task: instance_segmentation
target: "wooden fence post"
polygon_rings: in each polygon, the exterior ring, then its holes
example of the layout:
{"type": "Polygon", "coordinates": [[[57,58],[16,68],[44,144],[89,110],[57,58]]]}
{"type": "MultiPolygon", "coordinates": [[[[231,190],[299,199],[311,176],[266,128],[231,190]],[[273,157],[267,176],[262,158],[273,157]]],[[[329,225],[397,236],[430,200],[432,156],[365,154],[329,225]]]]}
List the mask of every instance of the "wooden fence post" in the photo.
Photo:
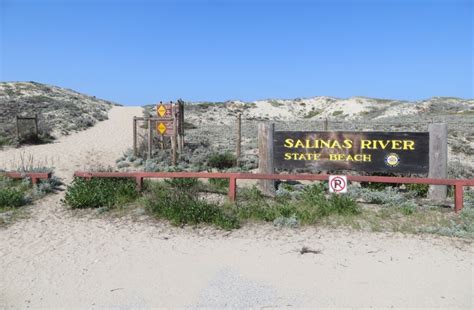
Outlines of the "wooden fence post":
{"type": "MultiPolygon", "coordinates": [[[[433,123],[429,125],[429,178],[447,178],[447,163],[448,159],[447,142],[447,123],[433,123]]],[[[437,201],[445,201],[447,198],[447,185],[430,185],[428,196],[429,199],[437,201]]]]}
{"type": "Polygon", "coordinates": [[[152,132],[153,134],[152,123],[151,118],[148,118],[148,137],[147,141],[148,146],[147,159],[151,159],[152,155],[152,132]]]}
{"type": "Polygon", "coordinates": [[[171,136],[172,152],[172,165],[175,166],[177,165],[177,134],[178,136],[177,119],[176,114],[174,114],[173,117],[173,135],[171,136]]]}
{"type": "Polygon", "coordinates": [[[135,115],[133,118],[133,151],[134,156],[137,156],[137,124],[137,120],[135,115]]]}
{"type": "Polygon", "coordinates": [[[35,135],[37,138],[39,134],[38,121],[38,114],[35,114],[34,120],[35,124],[35,135]]]}
{"type": "Polygon", "coordinates": [[[20,140],[20,135],[19,122],[19,118],[17,114],[16,116],[16,125],[17,139],[20,140]]]}
{"type": "MultiPolygon", "coordinates": [[[[274,123],[266,122],[262,122],[258,124],[258,138],[259,160],[259,173],[270,174],[274,173],[273,146],[274,127],[274,123]]],[[[260,180],[260,187],[263,193],[270,196],[275,196],[275,180],[260,180]]]]}
{"type": "Polygon", "coordinates": [[[240,167],[241,148],[241,113],[238,113],[237,118],[237,128],[236,147],[236,166],[239,167],[240,167]]]}

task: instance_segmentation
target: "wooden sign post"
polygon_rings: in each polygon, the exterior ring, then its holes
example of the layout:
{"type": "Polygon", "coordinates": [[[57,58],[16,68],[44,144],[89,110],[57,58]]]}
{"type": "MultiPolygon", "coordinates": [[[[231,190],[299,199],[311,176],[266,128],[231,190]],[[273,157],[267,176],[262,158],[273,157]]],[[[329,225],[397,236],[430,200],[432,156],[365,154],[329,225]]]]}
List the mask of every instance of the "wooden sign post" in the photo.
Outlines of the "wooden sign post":
{"type": "MultiPolygon", "coordinates": [[[[259,173],[268,174],[274,174],[273,148],[274,124],[269,122],[263,122],[258,124],[258,138],[259,160],[259,173]]],[[[260,180],[260,187],[263,193],[269,196],[275,196],[275,180],[260,180]]]]}
{"type": "MultiPolygon", "coordinates": [[[[429,125],[429,176],[431,178],[447,178],[447,163],[448,159],[447,140],[447,124],[443,123],[434,123],[429,125]]],[[[428,194],[428,198],[435,201],[445,201],[447,198],[447,185],[430,185],[428,194]]]]}
{"type": "MultiPolygon", "coordinates": [[[[147,133],[146,141],[147,149],[146,156],[149,160],[153,154],[153,133],[155,130],[161,141],[161,149],[164,149],[166,137],[171,144],[172,150],[172,161],[173,165],[177,165],[178,151],[182,153],[184,146],[184,103],[181,99],[176,105],[171,102],[167,104],[161,102],[156,105],[156,117],[133,117],[133,147],[134,155],[138,157],[138,137],[140,136],[137,131],[138,121],[142,121],[146,122],[147,133]]],[[[145,135],[141,137],[145,140],[145,135]]]]}

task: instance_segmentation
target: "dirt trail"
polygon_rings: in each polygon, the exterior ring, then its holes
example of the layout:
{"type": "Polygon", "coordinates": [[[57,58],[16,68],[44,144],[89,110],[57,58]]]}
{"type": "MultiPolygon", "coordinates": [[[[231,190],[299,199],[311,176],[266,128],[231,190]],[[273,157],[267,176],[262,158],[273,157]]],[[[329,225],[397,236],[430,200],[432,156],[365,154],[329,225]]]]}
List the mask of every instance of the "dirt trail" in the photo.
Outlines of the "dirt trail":
{"type": "MultiPolygon", "coordinates": [[[[31,208],[31,217],[17,222],[0,233],[0,307],[23,308],[79,307],[84,308],[223,307],[376,307],[472,308],[473,302],[473,253],[471,244],[456,239],[318,229],[313,227],[302,229],[278,229],[268,225],[250,225],[233,232],[218,231],[210,228],[174,228],[165,223],[144,220],[136,221],[122,218],[74,216],[60,204],[62,193],[46,197],[31,208]],[[320,251],[320,254],[301,254],[297,252],[303,245],[320,251]]],[[[37,156],[55,156],[56,173],[67,181],[71,179],[73,171],[89,165],[111,165],[131,143],[131,117],[142,112],[137,108],[114,108],[110,113],[110,119],[88,130],[60,139],[57,143],[0,152],[0,158],[18,156],[21,151],[32,152],[37,156]]]]}

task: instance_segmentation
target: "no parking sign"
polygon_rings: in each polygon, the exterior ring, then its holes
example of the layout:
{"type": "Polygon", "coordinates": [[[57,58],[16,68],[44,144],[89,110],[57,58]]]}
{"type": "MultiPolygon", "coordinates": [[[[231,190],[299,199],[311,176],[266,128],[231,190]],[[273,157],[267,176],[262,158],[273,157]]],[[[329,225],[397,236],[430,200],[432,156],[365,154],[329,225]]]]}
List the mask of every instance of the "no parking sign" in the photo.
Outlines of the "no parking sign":
{"type": "Polygon", "coordinates": [[[329,192],[332,193],[347,193],[347,176],[335,175],[331,175],[333,176],[329,176],[329,192]]]}

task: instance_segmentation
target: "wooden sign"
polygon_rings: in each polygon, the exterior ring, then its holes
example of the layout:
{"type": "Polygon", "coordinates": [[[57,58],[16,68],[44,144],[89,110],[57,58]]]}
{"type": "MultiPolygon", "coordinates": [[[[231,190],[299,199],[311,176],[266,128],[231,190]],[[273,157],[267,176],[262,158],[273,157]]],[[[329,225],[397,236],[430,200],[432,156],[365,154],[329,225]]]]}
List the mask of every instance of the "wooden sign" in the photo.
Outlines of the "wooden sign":
{"type": "Polygon", "coordinates": [[[427,173],[429,168],[429,132],[313,132],[291,131],[275,131],[273,140],[274,158],[275,168],[286,169],[302,169],[314,171],[329,170],[353,170],[371,172],[406,173],[427,173]]]}
{"type": "Polygon", "coordinates": [[[156,125],[156,129],[159,134],[165,136],[172,136],[174,132],[173,129],[173,121],[157,121],[156,125]]]}

